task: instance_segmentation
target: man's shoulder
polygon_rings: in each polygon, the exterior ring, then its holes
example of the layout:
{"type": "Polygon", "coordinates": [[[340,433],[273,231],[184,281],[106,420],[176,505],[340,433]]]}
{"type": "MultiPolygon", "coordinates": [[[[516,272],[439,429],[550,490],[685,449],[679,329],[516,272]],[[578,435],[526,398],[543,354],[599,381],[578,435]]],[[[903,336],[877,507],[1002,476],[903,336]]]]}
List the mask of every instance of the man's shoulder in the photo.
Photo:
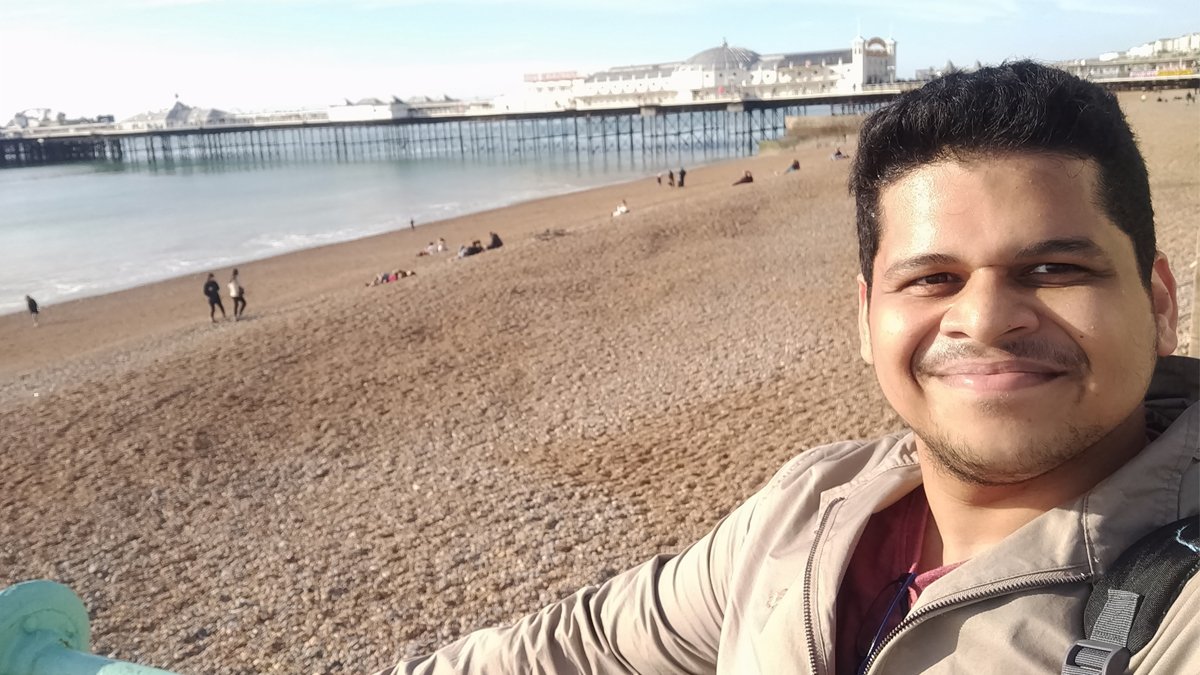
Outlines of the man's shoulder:
{"type": "Polygon", "coordinates": [[[912,432],[904,431],[869,440],[848,440],[814,447],[799,454],[782,467],[771,480],[770,487],[777,490],[787,490],[800,480],[825,488],[852,482],[859,477],[873,474],[877,471],[905,465],[916,466],[916,453],[912,432]]]}

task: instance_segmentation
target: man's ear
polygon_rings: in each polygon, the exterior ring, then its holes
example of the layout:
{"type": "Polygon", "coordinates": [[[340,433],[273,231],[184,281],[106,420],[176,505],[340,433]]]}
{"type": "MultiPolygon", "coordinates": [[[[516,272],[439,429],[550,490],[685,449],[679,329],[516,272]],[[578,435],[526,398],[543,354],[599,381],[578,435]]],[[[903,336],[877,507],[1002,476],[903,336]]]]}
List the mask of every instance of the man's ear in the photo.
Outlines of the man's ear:
{"type": "Polygon", "coordinates": [[[860,353],[865,362],[873,365],[873,355],[871,347],[869,316],[869,298],[870,290],[865,281],[864,277],[860,274],[857,278],[858,284],[858,293],[859,305],[858,322],[860,341],[860,353]]]}
{"type": "Polygon", "coordinates": [[[1157,339],[1157,352],[1159,356],[1168,356],[1175,351],[1178,341],[1177,331],[1178,311],[1176,282],[1166,257],[1163,253],[1157,251],[1152,269],[1150,283],[1150,291],[1152,303],[1152,310],[1155,318],[1157,339]]]}

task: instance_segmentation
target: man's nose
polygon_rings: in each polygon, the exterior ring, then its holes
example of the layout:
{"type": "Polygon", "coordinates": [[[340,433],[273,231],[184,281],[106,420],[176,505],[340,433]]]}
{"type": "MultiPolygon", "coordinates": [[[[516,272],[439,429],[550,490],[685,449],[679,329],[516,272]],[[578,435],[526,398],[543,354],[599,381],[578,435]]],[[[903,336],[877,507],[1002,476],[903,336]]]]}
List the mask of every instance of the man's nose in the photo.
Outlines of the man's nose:
{"type": "Polygon", "coordinates": [[[942,317],[941,332],[950,338],[968,338],[982,344],[993,344],[1036,331],[1038,327],[1039,318],[1034,306],[1035,298],[1029,290],[1018,286],[999,271],[983,270],[973,274],[954,297],[953,302],[942,317]]]}

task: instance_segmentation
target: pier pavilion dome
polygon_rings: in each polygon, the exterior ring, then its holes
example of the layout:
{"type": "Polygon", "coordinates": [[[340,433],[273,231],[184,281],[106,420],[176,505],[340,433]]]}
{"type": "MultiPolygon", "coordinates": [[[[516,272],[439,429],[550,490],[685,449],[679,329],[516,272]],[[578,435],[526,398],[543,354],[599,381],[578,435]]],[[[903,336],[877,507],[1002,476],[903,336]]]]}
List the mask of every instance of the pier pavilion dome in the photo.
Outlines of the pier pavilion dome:
{"type": "Polygon", "coordinates": [[[693,66],[698,66],[706,70],[728,71],[743,70],[749,70],[759,60],[760,55],[754,51],[738,47],[730,47],[726,41],[722,45],[702,51],[687,59],[686,64],[693,66]]]}

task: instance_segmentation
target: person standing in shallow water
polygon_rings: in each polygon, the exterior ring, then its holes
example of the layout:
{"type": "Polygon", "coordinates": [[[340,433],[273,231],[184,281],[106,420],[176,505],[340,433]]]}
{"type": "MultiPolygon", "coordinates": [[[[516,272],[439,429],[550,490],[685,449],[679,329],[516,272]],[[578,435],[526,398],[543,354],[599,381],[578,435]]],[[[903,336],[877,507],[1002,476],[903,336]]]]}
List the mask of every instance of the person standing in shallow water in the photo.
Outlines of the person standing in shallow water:
{"type": "Polygon", "coordinates": [[[210,320],[215,323],[215,312],[218,308],[221,310],[223,318],[227,317],[219,294],[220,288],[214,274],[209,273],[203,288],[203,292],[209,303],[210,309],[210,320]]]}
{"type": "Polygon", "coordinates": [[[230,296],[233,301],[234,320],[238,321],[243,314],[246,305],[244,288],[240,285],[240,281],[238,275],[238,270],[234,267],[228,286],[230,296]]]}
{"type": "Polygon", "coordinates": [[[39,309],[38,304],[35,299],[26,294],[25,299],[27,303],[28,310],[32,317],[35,328],[39,325],[38,321],[39,317],[39,309]]]}

